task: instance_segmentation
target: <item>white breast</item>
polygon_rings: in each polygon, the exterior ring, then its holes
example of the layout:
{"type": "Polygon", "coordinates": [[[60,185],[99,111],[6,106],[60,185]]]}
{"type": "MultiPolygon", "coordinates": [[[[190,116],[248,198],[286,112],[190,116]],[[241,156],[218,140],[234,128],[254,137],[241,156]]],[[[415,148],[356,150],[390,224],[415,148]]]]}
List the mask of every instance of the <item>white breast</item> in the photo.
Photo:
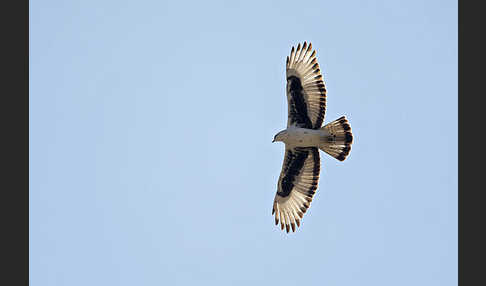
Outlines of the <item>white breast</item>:
{"type": "Polygon", "coordinates": [[[288,135],[284,143],[290,147],[317,147],[320,141],[321,131],[317,130],[295,127],[290,127],[286,129],[288,135]]]}

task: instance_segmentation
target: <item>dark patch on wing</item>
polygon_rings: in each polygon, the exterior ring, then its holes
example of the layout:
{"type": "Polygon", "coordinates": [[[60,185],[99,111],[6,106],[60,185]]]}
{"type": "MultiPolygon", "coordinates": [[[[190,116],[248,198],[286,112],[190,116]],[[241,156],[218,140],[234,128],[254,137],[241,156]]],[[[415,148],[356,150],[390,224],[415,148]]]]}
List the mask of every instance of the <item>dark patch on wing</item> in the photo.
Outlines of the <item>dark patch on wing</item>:
{"type": "Polygon", "coordinates": [[[280,188],[277,192],[278,195],[282,197],[287,197],[290,193],[294,186],[294,182],[295,178],[299,175],[309,154],[308,148],[296,148],[292,150],[287,150],[286,154],[285,163],[283,167],[283,177],[280,184],[281,186],[281,191],[280,188]]]}
{"type": "Polygon", "coordinates": [[[287,84],[289,88],[289,119],[291,125],[296,125],[299,127],[312,129],[313,127],[312,123],[308,116],[307,105],[304,99],[303,87],[299,78],[295,76],[291,76],[287,78],[287,84]]]}
{"type": "Polygon", "coordinates": [[[312,153],[314,163],[313,170],[313,181],[311,187],[308,192],[308,194],[312,197],[317,189],[318,182],[319,178],[320,168],[320,163],[319,150],[316,148],[314,147],[310,148],[310,149],[312,153]]]}
{"type": "MultiPolygon", "coordinates": [[[[321,88],[319,88],[319,90],[321,94],[319,100],[319,111],[318,116],[314,125],[314,129],[320,129],[324,120],[325,111],[326,105],[325,88],[323,87],[321,88]]],[[[322,87],[323,86],[324,86],[322,82],[321,80],[322,87]]]]}
{"type": "Polygon", "coordinates": [[[320,173],[320,159],[319,152],[318,148],[312,147],[311,149],[314,161],[314,165],[313,174],[314,178],[318,177],[320,173]]]}

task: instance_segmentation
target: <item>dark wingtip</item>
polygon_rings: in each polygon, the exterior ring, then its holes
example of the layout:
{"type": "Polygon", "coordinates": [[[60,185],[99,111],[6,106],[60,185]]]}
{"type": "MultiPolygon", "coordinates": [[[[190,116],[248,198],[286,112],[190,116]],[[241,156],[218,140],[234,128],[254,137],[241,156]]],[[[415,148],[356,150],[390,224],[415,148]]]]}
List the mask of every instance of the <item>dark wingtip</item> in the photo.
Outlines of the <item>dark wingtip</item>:
{"type": "Polygon", "coordinates": [[[303,217],[303,212],[299,211],[297,211],[297,213],[302,220],[303,217]]]}

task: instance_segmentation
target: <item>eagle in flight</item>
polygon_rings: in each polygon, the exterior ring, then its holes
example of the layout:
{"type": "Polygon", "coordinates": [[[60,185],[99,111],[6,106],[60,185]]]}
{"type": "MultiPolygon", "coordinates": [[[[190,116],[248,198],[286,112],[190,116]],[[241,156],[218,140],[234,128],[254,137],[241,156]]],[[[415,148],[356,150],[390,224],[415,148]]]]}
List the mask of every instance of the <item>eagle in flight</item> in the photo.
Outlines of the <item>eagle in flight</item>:
{"type": "Polygon", "coordinates": [[[288,115],[287,128],[275,135],[273,142],[281,141],[285,143],[285,155],[277,186],[277,192],[274,200],[272,213],[275,217],[275,224],[280,224],[282,231],[285,227],[288,234],[290,228],[295,232],[296,225],[300,228],[300,221],[309,207],[318,186],[320,171],[320,158],[319,149],[340,161],[344,161],[349,154],[353,138],[349,122],[344,115],[322,127],[326,105],[326,89],[316,56],[316,51],[312,49],[312,44],[304,42],[302,46],[298,44],[297,48],[292,47],[291,52],[286,61],[286,66],[288,115]]]}

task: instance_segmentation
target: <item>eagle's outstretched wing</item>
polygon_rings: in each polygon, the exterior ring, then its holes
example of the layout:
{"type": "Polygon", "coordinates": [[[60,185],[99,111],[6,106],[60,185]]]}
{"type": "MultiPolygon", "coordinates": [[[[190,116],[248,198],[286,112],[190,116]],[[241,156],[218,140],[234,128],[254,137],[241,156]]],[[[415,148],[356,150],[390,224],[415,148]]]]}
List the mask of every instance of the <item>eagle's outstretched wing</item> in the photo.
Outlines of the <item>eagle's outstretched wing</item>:
{"type": "Polygon", "coordinates": [[[287,126],[293,125],[304,128],[315,129],[319,129],[323,122],[325,113],[326,101],[326,91],[322,76],[317,61],[315,50],[312,50],[312,44],[304,42],[302,49],[300,43],[296,50],[292,46],[291,54],[287,58],[286,70],[287,82],[288,118],[287,126]]]}
{"type": "Polygon", "coordinates": [[[294,148],[286,149],[282,170],[278,182],[278,189],[274,200],[272,214],[275,214],[275,222],[277,226],[280,221],[282,231],[285,227],[288,233],[290,226],[295,232],[295,225],[300,226],[300,220],[309,207],[318,185],[320,170],[320,160],[318,148],[313,147],[307,147],[305,148],[294,148]]]}

